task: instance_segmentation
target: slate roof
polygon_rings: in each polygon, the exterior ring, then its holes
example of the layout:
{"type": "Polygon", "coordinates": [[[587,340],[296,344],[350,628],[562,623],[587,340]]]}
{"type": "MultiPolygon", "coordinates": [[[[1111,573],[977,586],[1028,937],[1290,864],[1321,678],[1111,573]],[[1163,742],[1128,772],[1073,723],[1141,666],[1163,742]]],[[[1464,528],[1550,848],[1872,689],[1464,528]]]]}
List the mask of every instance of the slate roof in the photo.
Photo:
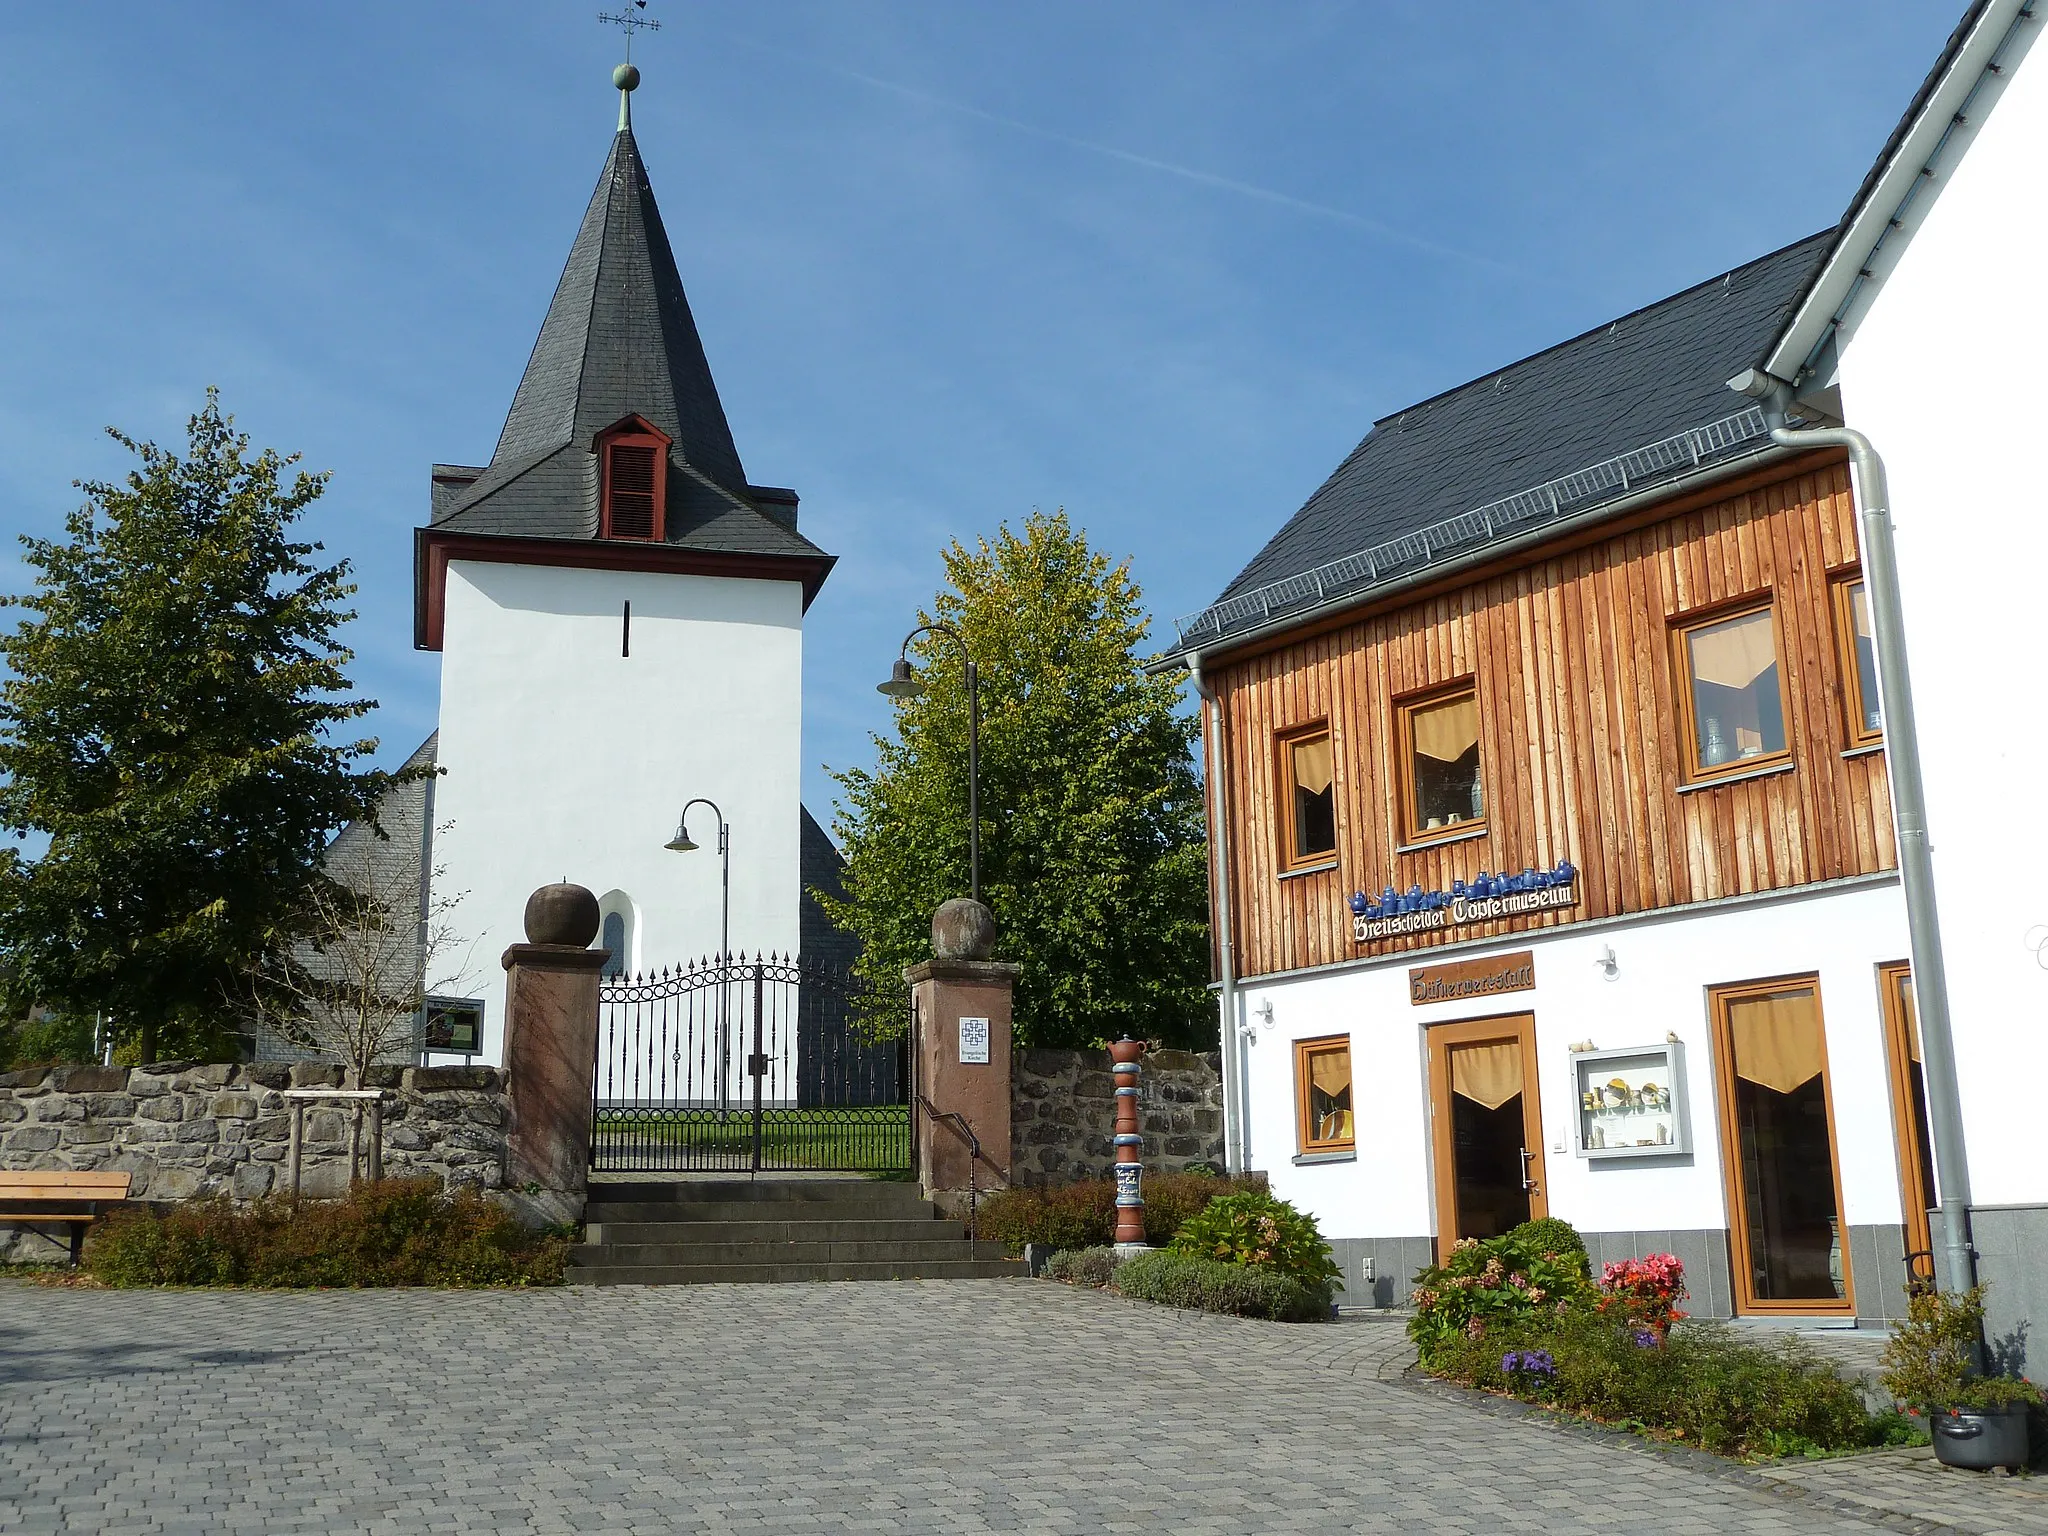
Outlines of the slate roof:
{"type": "Polygon", "coordinates": [[[435,465],[429,526],[454,532],[554,539],[596,539],[599,527],[599,488],[594,436],[633,413],[644,417],[672,439],[665,528],[667,543],[708,552],[818,559],[824,553],[796,531],[791,492],[757,497],[741,466],[634,135],[628,126],[616,134],[488,466],[435,465]]]}
{"type": "MultiPolygon", "coordinates": [[[[1735,416],[1747,403],[1726,388],[1726,380],[1759,362],[1835,235],[1829,229],[1381,420],[1327,480],[1228,585],[1218,602],[1250,593],[1651,444],[1735,416]]],[[[1183,632],[1207,640],[1251,625],[1259,617],[1231,614],[1206,626],[1184,619],[1183,632]]]]}

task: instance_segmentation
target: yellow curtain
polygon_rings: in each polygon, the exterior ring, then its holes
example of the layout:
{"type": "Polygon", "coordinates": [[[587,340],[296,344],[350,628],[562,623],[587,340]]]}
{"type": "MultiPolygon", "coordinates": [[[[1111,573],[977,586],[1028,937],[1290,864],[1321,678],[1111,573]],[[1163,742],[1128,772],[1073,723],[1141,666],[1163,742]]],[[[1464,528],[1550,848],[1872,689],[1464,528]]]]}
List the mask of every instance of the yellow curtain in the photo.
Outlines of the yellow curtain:
{"type": "Polygon", "coordinates": [[[1451,1090],[1489,1109],[1496,1109],[1524,1090],[1521,1045],[1516,1040],[1499,1043],[1450,1047],[1451,1090]]]}
{"type": "Polygon", "coordinates": [[[1479,734],[1478,711],[1475,697],[1467,696],[1432,708],[1416,710],[1410,718],[1415,752],[1441,762],[1455,762],[1477,744],[1479,734]]]}
{"type": "Polygon", "coordinates": [[[1728,1014],[1736,1075],[1780,1093],[1789,1093],[1821,1074],[1824,1065],[1822,1033],[1812,990],[1798,990],[1730,1002],[1728,1014]]]}
{"type": "Polygon", "coordinates": [[[1324,736],[1294,744],[1291,754],[1292,770],[1295,782],[1301,789],[1311,794],[1321,794],[1330,787],[1333,775],[1331,742],[1329,737],[1324,736]]]}
{"type": "Polygon", "coordinates": [[[1701,628],[1689,634],[1688,641],[1692,671],[1695,679],[1735,689],[1748,688],[1761,673],[1777,664],[1771,615],[1765,611],[1701,628]]]}
{"type": "Polygon", "coordinates": [[[1309,1077],[1312,1087],[1332,1098],[1349,1090],[1351,1080],[1348,1049],[1314,1053],[1309,1059],[1309,1077]]]}

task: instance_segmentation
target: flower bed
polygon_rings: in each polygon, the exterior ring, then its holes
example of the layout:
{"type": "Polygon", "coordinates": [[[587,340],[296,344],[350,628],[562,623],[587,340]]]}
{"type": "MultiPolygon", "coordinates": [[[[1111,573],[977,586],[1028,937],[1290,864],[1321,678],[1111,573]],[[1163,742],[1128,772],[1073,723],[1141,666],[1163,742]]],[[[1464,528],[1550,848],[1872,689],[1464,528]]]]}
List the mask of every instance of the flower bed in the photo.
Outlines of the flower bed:
{"type": "MultiPolygon", "coordinates": [[[[1115,1185],[1105,1178],[1056,1186],[1012,1187],[991,1194],[979,1203],[976,1228],[981,1237],[1004,1244],[1011,1253],[1021,1252],[1026,1243],[1041,1243],[1059,1251],[1105,1245],[1113,1241],[1115,1185]]],[[[1264,1189],[1263,1178],[1230,1178],[1193,1174],[1149,1174],[1144,1181],[1146,1240],[1155,1245],[1166,1244],[1190,1216],[1203,1209],[1216,1196],[1264,1189]]]]}

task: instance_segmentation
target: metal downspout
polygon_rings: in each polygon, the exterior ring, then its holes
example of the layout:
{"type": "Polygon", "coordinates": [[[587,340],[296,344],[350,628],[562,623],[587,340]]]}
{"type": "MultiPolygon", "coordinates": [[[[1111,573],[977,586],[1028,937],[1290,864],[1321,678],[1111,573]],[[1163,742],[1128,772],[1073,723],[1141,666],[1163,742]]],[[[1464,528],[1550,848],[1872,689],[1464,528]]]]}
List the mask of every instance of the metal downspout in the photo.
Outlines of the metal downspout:
{"type": "Polygon", "coordinates": [[[1190,651],[1185,658],[1195,689],[1209,711],[1210,727],[1204,740],[1214,747],[1208,754],[1205,782],[1215,834],[1211,847],[1210,874],[1219,961],[1219,1042],[1224,1100],[1226,1170],[1234,1175],[1245,1171],[1250,1156],[1245,1131],[1245,1087],[1242,1057],[1243,1043],[1239,1030],[1231,900],[1229,824],[1223,714],[1218,696],[1203,674],[1201,653],[1190,651]]]}
{"type": "Polygon", "coordinates": [[[1915,1004],[1920,1026],[1949,1286],[1962,1290],[1975,1282],[1969,1222],[1970,1190],[1918,746],[1886,475],[1881,458],[1865,435],[1850,428],[1793,429],[1781,425],[1773,428],[1772,439],[1784,445],[1846,448],[1851,455],[1858,495],[1863,558],[1878,666],[1883,730],[1909,932],[1915,1004]]]}

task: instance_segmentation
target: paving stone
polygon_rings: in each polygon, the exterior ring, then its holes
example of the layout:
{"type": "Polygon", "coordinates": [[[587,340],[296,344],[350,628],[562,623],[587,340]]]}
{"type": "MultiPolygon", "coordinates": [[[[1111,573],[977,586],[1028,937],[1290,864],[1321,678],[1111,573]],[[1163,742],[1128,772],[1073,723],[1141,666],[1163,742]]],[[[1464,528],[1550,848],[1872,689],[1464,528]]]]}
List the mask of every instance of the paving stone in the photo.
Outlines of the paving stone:
{"type": "MultiPolygon", "coordinates": [[[[510,1532],[1057,1532],[1420,1531],[1850,1533],[1913,1527],[1869,1498],[1891,1464],[1878,1457],[1839,1463],[1835,1486],[1577,1430],[1412,1381],[1401,1319],[1374,1316],[1296,1327],[1167,1311],[1043,1282],[994,1280],[489,1292],[90,1292],[0,1282],[0,1531],[510,1532]]],[[[2004,1521],[1964,1530],[2048,1531],[2028,1480],[1969,1485],[2004,1521]]]]}

